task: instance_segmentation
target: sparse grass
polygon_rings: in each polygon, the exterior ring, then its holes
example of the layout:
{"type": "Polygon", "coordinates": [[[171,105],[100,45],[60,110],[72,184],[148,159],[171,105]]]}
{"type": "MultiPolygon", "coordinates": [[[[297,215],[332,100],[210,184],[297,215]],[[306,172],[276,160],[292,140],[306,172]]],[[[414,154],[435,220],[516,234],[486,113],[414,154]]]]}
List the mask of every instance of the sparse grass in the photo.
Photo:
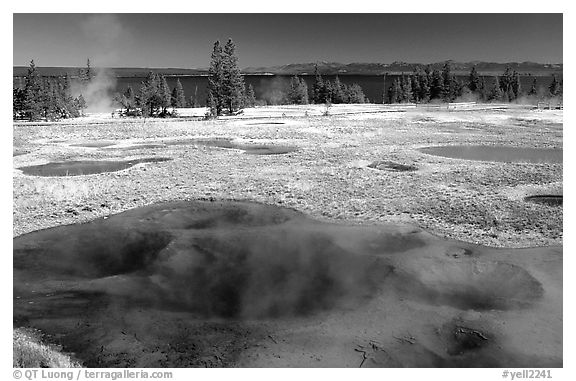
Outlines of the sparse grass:
{"type": "Polygon", "coordinates": [[[97,186],[87,183],[81,178],[64,177],[62,178],[48,178],[32,177],[25,180],[19,190],[21,194],[27,194],[32,202],[57,202],[80,203],[92,199],[97,195],[103,193],[106,182],[97,183],[97,186]]]}
{"type": "Polygon", "coordinates": [[[76,368],[81,367],[79,363],[75,361],[69,356],[60,352],[59,348],[41,343],[40,334],[32,330],[19,328],[13,331],[13,367],[26,368],[76,368]]]}

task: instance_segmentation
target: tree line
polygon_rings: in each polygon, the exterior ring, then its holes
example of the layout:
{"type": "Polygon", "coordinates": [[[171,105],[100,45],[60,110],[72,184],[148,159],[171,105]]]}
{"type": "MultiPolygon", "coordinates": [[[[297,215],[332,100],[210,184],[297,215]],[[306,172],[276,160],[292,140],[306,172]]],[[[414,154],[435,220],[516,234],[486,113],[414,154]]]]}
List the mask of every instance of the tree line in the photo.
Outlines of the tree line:
{"type": "MultiPolygon", "coordinates": [[[[24,80],[24,87],[13,87],[13,119],[22,119],[32,121],[43,119],[48,120],[55,120],[82,116],[87,106],[86,102],[82,94],[73,95],[71,79],[67,73],[63,78],[57,77],[40,77],[33,59],[30,64],[24,80]]],[[[89,83],[93,77],[93,73],[88,59],[87,68],[80,71],[79,76],[79,80],[84,84],[89,83]]]]}
{"type": "MultiPolygon", "coordinates": [[[[207,117],[214,117],[226,114],[233,114],[245,107],[252,107],[256,103],[253,86],[246,87],[238,66],[234,42],[229,39],[223,48],[218,40],[214,44],[209,71],[207,94],[207,104],[208,110],[207,117]]],[[[187,101],[183,86],[178,78],[173,89],[169,87],[166,76],[150,72],[147,77],[141,84],[138,93],[129,85],[124,92],[115,94],[114,100],[122,107],[121,116],[170,117],[177,115],[176,108],[191,107],[198,107],[197,93],[187,101]]]]}
{"type": "Polygon", "coordinates": [[[171,90],[168,84],[165,76],[150,72],[145,80],[142,82],[138,93],[137,94],[129,84],[123,93],[118,93],[114,96],[114,100],[122,107],[120,114],[123,116],[165,117],[176,116],[175,108],[187,106],[183,88],[179,80],[177,82],[175,87],[171,90]],[[172,107],[172,111],[168,110],[172,107]]]}
{"type": "MultiPolygon", "coordinates": [[[[384,103],[423,103],[436,101],[453,102],[460,99],[465,100],[512,102],[524,96],[543,98],[562,97],[563,83],[554,76],[547,89],[539,88],[535,77],[530,88],[524,90],[521,85],[519,73],[507,67],[504,73],[488,81],[473,67],[466,79],[459,78],[452,73],[450,64],[446,63],[442,69],[418,68],[412,74],[398,76],[387,88],[385,75],[384,103]]],[[[82,116],[86,106],[86,101],[81,93],[73,94],[71,79],[67,73],[64,77],[41,77],[32,59],[23,86],[13,88],[13,119],[48,120],[82,116]]],[[[213,45],[208,76],[207,99],[207,118],[228,114],[236,114],[246,107],[253,107],[257,102],[252,85],[246,85],[240,70],[234,42],[230,38],[223,47],[218,40],[213,45]]],[[[170,88],[164,75],[150,72],[136,92],[130,85],[123,92],[115,94],[114,101],[122,107],[121,116],[167,117],[176,116],[176,108],[199,107],[196,87],[194,94],[188,101],[179,78],[174,87],[170,88]]],[[[341,82],[337,75],[333,81],[323,78],[316,65],[313,83],[310,90],[302,77],[294,75],[276,102],[286,104],[313,104],[365,103],[369,102],[358,83],[347,85],[341,82]]],[[[85,88],[93,81],[95,74],[88,59],[86,67],[78,72],[79,88],[85,88]]]]}
{"type": "Polygon", "coordinates": [[[563,84],[554,75],[552,81],[548,87],[544,89],[537,86],[536,78],[534,78],[530,88],[526,90],[522,89],[519,73],[513,70],[508,66],[502,76],[494,76],[491,81],[486,81],[485,77],[479,75],[475,67],[472,68],[466,80],[458,78],[452,73],[450,65],[446,63],[441,70],[436,69],[431,70],[430,65],[423,69],[416,69],[412,75],[402,75],[396,78],[384,92],[384,103],[425,103],[433,101],[453,102],[459,99],[466,100],[476,100],[482,102],[512,102],[524,96],[542,98],[561,97],[563,84]]]}

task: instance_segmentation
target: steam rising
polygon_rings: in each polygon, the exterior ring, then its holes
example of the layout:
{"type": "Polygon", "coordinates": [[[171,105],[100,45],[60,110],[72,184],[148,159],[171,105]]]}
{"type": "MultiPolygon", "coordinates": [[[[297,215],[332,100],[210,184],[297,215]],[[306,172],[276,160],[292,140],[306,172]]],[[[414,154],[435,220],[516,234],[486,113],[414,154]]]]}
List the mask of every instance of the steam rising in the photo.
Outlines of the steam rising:
{"type": "Polygon", "coordinates": [[[14,240],[15,295],[25,295],[31,287],[35,290],[56,287],[44,291],[63,296],[51,304],[45,304],[43,315],[72,313],[80,301],[108,303],[98,308],[126,309],[130,306],[187,312],[204,318],[262,319],[304,316],[328,310],[359,308],[380,292],[391,292],[426,303],[454,306],[463,309],[510,309],[527,307],[542,296],[542,286],[528,272],[517,266],[495,263],[481,264],[474,260],[451,262],[433,260],[425,267],[408,264],[413,255],[395,255],[427,245],[420,235],[392,233],[366,227],[346,227],[315,222],[294,211],[249,203],[181,202],[137,209],[91,223],[61,227],[28,234],[14,240]],[[81,300],[66,299],[71,291],[81,300]]]}
{"type": "Polygon", "coordinates": [[[126,48],[130,45],[131,33],[122,23],[118,15],[102,14],[88,16],[82,20],[81,29],[84,39],[87,43],[88,56],[91,62],[95,75],[90,83],[73,83],[72,92],[74,96],[82,94],[87,104],[87,112],[107,112],[116,108],[113,101],[113,91],[116,85],[116,78],[104,68],[119,64],[126,48]]]}
{"type": "Polygon", "coordinates": [[[73,82],[71,91],[75,98],[81,94],[84,98],[87,105],[86,112],[107,112],[115,109],[112,93],[115,88],[116,82],[116,78],[108,73],[106,69],[100,69],[95,69],[96,74],[89,83],[73,82]]]}

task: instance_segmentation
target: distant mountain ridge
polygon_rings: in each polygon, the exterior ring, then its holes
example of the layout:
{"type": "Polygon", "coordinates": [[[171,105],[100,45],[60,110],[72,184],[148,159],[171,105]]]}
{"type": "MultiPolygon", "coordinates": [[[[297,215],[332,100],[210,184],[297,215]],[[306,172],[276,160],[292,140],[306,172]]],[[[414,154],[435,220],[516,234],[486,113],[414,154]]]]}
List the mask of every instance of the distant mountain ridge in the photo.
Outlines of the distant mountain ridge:
{"type": "MultiPolygon", "coordinates": [[[[243,72],[252,74],[259,73],[264,73],[288,75],[295,74],[313,74],[317,63],[319,72],[326,75],[374,75],[410,73],[417,69],[423,69],[429,64],[398,62],[394,62],[390,64],[378,63],[353,63],[347,64],[324,62],[316,63],[303,63],[266,67],[249,67],[244,69],[243,72]]],[[[467,74],[475,66],[480,75],[492,75],[501,74],[509,66],[521,74],[543,75],[562,74],[563,68],[563,64],[544,64],[532,62],[523,62],[499,63],[476,61],[465,63],[450,61],[445,61],[430,64],[431,68],[441,70],[445,63],[450,63],[452,71],[456,74],[467,74]]]]}
{"type": "MultiPolygon", "coordinates": [[[[313,74],[316,64],[321,75],[361,75],[408,74],[419,68],[424,69],[428,64],[397,62],[389,64],[379,63],[356,63],[344,64],[332,62],[319,62],[315,63],[297,63],[284,65],[260,67],[247,67],[241,71],[246,75],[278,75],[313,74]]],[[[429,65],[434,69],[441,69],[446,62],[450,63],[453,73],[461,75],[469,73],[472,67],[475,66],[480,75],[501,75],[508,65],[522,75],[548,76],[554,74],[563,75],[563,64],[546,64],[531,62],[523,62],[499,63],[479,61],[475,61],[464,63],[452,61],[443,61],[429,65]]],[[[107,68],[108,72],[117,77],[145,77],[150,71],[169,76],[203,76],[208,75],[208,68],[189,69],[181,68],[107,68]]],[[[74,78],[82,68],[78,67],[37,67],[41,76],[60,76],[69,75],[74,78]]],[[[22,77],[26,75],[28,66],[13,66],[13,77],[22,77]]]]}

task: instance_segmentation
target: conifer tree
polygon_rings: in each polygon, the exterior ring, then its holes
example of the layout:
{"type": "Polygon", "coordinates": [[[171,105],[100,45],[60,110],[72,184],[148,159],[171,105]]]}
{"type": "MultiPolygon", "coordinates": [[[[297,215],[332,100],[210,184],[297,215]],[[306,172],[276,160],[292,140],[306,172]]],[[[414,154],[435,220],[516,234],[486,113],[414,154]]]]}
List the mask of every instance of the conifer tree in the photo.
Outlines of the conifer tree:
{"type": "Polygon", "coordinates": [[[186,102],[184,90],[182,85],[179,79],[178,78],[172,94],[172,106],[177,108],[181,108],[186,106],[186,102]]]}
{"type": "Polygon", "coordinates": [[[430,99],[437,99],[442,98],[444,91],[442,76],[440,72],[436,69],[434,69],[431,74],[430,89],[430,99]]]}
{"type": "Polygon", "coordinates": [[[25,108],[26,93],[25,93],[24,89],[23,89],[19,87],[14,87],[13,90],[13,119],[18,119],[22,117],[23,117],[24,112],[25,108]]]}
{"type": "Polygon", "coordinates": [[[447,61],[443,67],[441,75],[442,79],[441,88],[441,96],[444,101],[451,101],[453,98],[453,78],[452,78],[450,65],[447,61]]]}
{"type": "Polygon", "coordinates": [[[473,92],[477,92],[479,87],[480,81],[480,79],[475,66],[473,66],[470,73],[469,77],[468,88],[473,92]]]}
{"type": "Polygon", "coordinates": [[[323,101],[323,103],[332,103],[332,97],[333,91],[332,84],[329,80],[325,80],[327,81],[324,81],[324,86],[321,90],[321,98],[323,101]]]}
{"type": "Polygon", "coordinates": [[[365,103],[368,101],[367,100],[360,85],[356,83],[352,84],[346,88],[346,93],[347,103],[357,104],[358,103],[365,103]]]}
{"type": "Polygon", "coordinates": [[[172,105],[172,98],[170,89],[165,76],[160,74],[158,84],[158,91],[159,105],[161,109],[159,115],[164,117],[168,115],[167,108],[172,105]]]}
{"type": "Polygon", "coordinates": [[[499,78],[496,75],[494,78],[494,83],[490,91],[488,96],[488,100],[495,101],[501,101],[503,98],[504,93],[503,93],[500,82],[499,78]]]}
{"type": "Polygon", "coordinates": [[[551,96],[555,96],[559,95],[560,91],[560,84],[557,79],[555,74],[553,77],[552,81],[549,86],[549,92],[551,96]]]}
{"type": "Polygon", "coordinates": [[[401,87],[400,80],[397,76],[397,78],[395,78],[393,84],[390,89],[389,94],[389,102],[393,104],[398,103],[400,102],[401,96],[401,87]]]}
{"type": "Polygon", "coordinates": [[[520,77],[519,72],[518,74],[515,70],[513,74],[512,84],[512,88],[514,93],[514,97],[517,98],[521,96],[522,92],[520,77]]]}
{"type": "Polygon", "coordinates": [[[289,86],[287,97],[288,103],[293,104],[308,104],[308,88],[305,81],[301,78],[296,75],[291,78],[289,86]]]}
{"type": "Polygon", "coordinates": [[[412,88],[411,83],[408,77],[403,77],[402,79],[401,88],[402,92],[401,99],[402,102],[411,102],[412,98],[412,88]]]}
{"type": "Polygon", "coordinates": [[[91,66],[90,60],[88,57],[86,67],[85,69],[80,69],[80,70],[78,74],[80,81],[85,84],[90,83],[94,77],[94,71],[91,66]]]}
{"type": "Polygon", "coordinates": [[[85,100],[81,93],[79,96],[74,99],[74,105],[77,110],[79,110],[80,115],[84,115],[84,111],[87,107],[86,101],[85,100]]]}
{"type": "Polygon", "coordinates": [[[235,44],[230,38],[225,45],[222,54],[223,79],[222,90],[224,98],[224,105],[229,113],[231,114],[239,110],[243,106],[244,100],[244,92],[245,88],[244,79],[238,65],[238,59],[235,54],[235,44]]]}
{"type": "Polygon", "coordinates": [[[421,92],[420,77],[416,71],[411,77],[410,75],[411,81],[412,97],[411,101],[418,102],[421,100],[421,92]]]}
{"type": "Polygon", "coordinates": [[[420,100],[423,102],[427,102],[430,100],[431,96],[430,91],[431,93],[430,86],[429,76],[425,73],[421,73],[419,76],[420,88],[421,89],[420,94],[420,100]]]}
{"type": "Polygon", "coordinates": [[[488,97],[487,94],[486,84],[485,81],[484,77],[481,77],[478,90],[479,100],[484,101],[486,101],[488,97]]]}
{"type": "Polygon", "coordinates": [[[254,89],[252,85],[253,84],[249,84],[245,92],[244,107],[254,107],[256,104],[256,99],[254,89]]]}
{"type": "Polygon", "coordinates": [[[507,93],[512,85],[513,79],[513,73],[511,68],[508,64],[502,77],[499,79],[500,83],[500,88],[502,89],[503,93],[507,93]]]}
{"type": "Polygon", "coordinates": [[[322,77],[318,70],[318,66],[315,64],[315,80],[313,84],[312,91],[312,99],[313,103],[317,104],[326,103],[325,94],[325,85],[322,77]]]}
{"type": "Polygon", "coordinates": [[[533,82],[532,82],[530,90],[528,91],[528,95],[533,96],[535,96],[537,93],[537,82],[536,78],[533,78],[533,82]]]}
{"type": "Polygon", "coordinates": [[[136,108],[136,98],[132,87],[129,84],[123,94],[117,94],[115,98],[116,102],[120,104],[124,110],[124,115],[129,116],[133,114],[136,108]]]}
{"type": "Polygon", "coordinates": [[[331,97],[330,97],[332,102],[337,104],[342,103],[347,103],[346,96],[345,92],[346,88],[340,81],[339,76],[336,76],[334,82],[332,83],[331,90],[331,97]]]}
{"type": "Polygon", "coordinates": [[[141,86],[140,91],[139,101],[143,116],[152,117],[158,115],[162,106],[163,101],[160,95],[159,89],[160,87],[160,80],[157,74],[153,72],[149,72],[148,76],[141,86]]]}
{"type": "Polygon", "coordinates": [[[224,82],[224,71],[222,55],[222,48],[219,41],[214,42],[209,71],[207,104],[210,112],[214,117],[221,115],[224,108],[224,90],[223,86],[224,82]]]}
{"type": "Polygon", "coordinates": [[[30,120],[36,120],[41,117],[42,109],[42,101],[41,97],[42,91],[42,83],[34,62],[34,60],[31,60],[25,80],[24,95],[25,100],[24,103],[24,113],[26,118],[30,120]]]}

